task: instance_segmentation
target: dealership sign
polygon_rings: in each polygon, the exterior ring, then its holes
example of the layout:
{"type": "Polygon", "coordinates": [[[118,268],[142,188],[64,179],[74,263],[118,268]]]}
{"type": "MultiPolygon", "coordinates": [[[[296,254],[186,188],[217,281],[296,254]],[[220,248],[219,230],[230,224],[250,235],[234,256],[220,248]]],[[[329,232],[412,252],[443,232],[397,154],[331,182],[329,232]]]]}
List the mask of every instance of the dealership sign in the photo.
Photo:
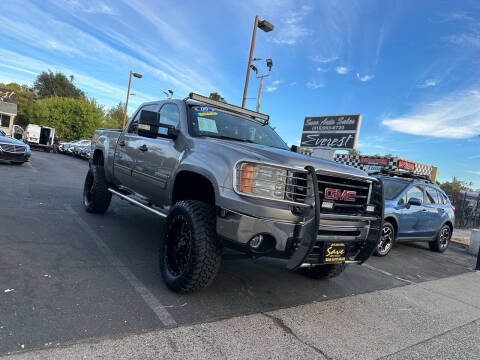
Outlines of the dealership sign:
{"type": "Polygon", "coordinates": [[[361,123],[361,115],[338,115],[328,116],[306,117],[304,123],[300,147],[316,148],[339,149],[355,149],[358,141],[358,136],[361,123]]]}
{"type": "Polygon", "coordinates": [[[399,169],[403,169],[413,171],[415,170],[415,163],[403,160],[398,160],[397,166],[399,169]]]}

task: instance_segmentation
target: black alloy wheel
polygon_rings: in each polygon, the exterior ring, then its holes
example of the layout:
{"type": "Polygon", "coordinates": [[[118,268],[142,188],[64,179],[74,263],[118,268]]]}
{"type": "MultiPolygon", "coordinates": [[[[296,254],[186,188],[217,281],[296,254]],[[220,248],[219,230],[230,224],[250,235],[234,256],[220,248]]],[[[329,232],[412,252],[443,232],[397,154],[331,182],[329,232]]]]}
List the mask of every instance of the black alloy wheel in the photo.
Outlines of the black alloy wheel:
{"type": "Polygon", "coordinates": [[[393,226],[390,222],[386,221],[385,221],[383,226],[382,229],[381,238],[379,243],[375,252],[375,255],[378,256],[382,257],[387,255],[393,246],[395,239],[395,230],[393,226]]]}
{"type": "Polygon", "coordinates": [[[170,229],[166,237],[166,241],[164,243],[164,254],[165,258],[164,260],[169,272],[176,277],[181,276],[185,271],[191,258],[192,230],[187,220],[183,215],[179,214],[172,221],[170,229]]]}
{"type": "Polygon", "coordinates": [[[429,246],[431,250],[444,253],[443,252],[448,248],[452,233],[451,228],[447,225],[443,225],[439,231],[437,236],[434,241],[429,242],[429,246]]]}

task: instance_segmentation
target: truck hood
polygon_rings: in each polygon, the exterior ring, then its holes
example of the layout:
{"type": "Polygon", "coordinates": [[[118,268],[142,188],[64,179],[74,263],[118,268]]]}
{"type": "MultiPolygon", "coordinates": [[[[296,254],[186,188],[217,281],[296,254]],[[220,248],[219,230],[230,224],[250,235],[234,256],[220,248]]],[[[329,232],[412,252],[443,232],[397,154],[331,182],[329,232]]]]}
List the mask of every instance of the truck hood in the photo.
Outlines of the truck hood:
{"type": "MultiPolygon", "coordinates": [[[[326,171],[337,172],[354,176],[364,177],[369,176],[363,171],[353,167],[337,163],[333,161],[324,160],[304,155],[287,150],[265,146],[257,144],[244,143],[235,141],[211,138],[206,138],[199,141],[208,141],[210,151],[216,147],[215,151],[222,153],[230,153],[230,155],[236,154],[236,161],[245,160],[255,160],[261,162],[266,162],[290,167],[299,167],[304,168],[310,165],[317,169],[321,169],[326,171]]],[[[228,156],[232,159],[234,157],[228,156]]]]}

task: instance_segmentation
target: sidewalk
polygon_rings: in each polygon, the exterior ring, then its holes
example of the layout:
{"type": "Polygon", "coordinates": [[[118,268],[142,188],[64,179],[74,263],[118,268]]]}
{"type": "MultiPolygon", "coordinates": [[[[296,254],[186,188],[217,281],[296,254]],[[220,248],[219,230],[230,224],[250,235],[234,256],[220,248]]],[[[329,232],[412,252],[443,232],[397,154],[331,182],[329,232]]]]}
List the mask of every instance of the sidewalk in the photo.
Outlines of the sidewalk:
{"type": "Polygon", "coordinates": [[[469,229],[454,229],[452,236],[452,241],[466,245],[469,245],[471,232],[473,230],[469,229]]]}
{"type": "Polygon", "coordinates": [[[254,358],[277,359],[375,359],[384,357],[390,359],[480,359],[480,272],[472,272],[457,276],[418,284],[412,283],[402,287],[290,308],[265,313],[261,313],[208,323],[180,327],[127,336],[122,338],[92,340],[63,347],[20,353],[2,358],[6,360],[35,359],[215,359],[250,359],[254,358]]]}

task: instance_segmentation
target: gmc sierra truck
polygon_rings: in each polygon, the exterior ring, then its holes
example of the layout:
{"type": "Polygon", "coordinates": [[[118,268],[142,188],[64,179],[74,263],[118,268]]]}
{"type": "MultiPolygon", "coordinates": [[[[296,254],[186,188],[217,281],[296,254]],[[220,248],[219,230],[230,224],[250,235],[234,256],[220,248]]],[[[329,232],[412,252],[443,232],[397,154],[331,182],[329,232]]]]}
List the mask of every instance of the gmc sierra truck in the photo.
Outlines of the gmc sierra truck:
{"type": "Polygon", "coordinates": [[[84,186],[83,202],[87,211],[93,213],[105,213],[114,195],[166,219],[159,254],[160,273],[170,289],[182,293],[195,291],[205,287],[213,281],[220,267],[222,248],[227,247],[242,251],[254,257],[265,256],[284,258],[288,269],[295,270],[318,280],[339,275],[348,264],[362,264],[376,248],[381,236],[384,206],[382,181],[352,167],[299,154],[292,151],[270,126],[268,116],[192,93],[188,98],[181,100],[172,99],[145,103],[136,111],[123,130],[98,129],[93,136],[90,163],[84,186]]]}

